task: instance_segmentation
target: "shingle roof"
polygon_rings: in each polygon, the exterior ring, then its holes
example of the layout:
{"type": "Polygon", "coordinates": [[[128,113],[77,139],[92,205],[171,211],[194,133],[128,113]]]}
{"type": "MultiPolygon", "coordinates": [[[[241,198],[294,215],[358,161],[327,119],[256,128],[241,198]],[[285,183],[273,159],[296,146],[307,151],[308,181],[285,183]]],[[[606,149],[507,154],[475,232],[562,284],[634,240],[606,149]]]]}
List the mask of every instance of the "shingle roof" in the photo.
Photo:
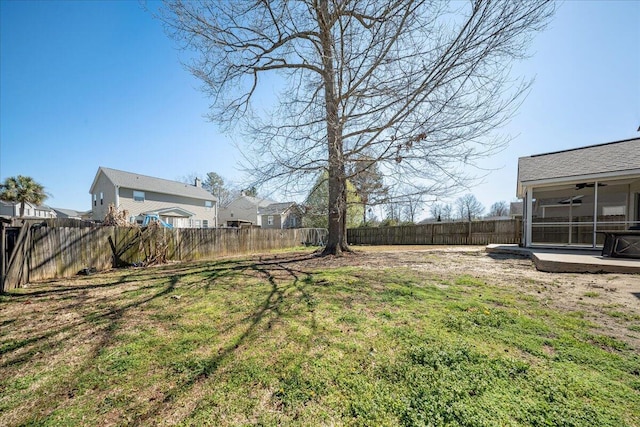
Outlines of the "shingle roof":
{"type": "Polygon", "coordinates": [[[551,179],[586,176],[614,172],[632,171],[640,169],[640,138],[632,139],[543,154],[519,158],[518,165],[518,183],[551,179]]]}
{"type": "Polygon", "coordinates": [[[100,167],[97,176],[101,170],[112,183],[121,187],[172,195],[184,196],[198,199],[209,200],[216,200],[216,198],[204,188],[180,182],[147,176],[108,168],[100,167]]]}
{"type": "Polygon", "coordinates": [[[295,204],[295,202],[286,202],[282,203],[272,203],[267,206],[260,209],[258,213],[262,215],[277,214],[281,214],[285,212],[289,208],[295,204]]]}
{"type": "MultiPolygon", "coordinates": [[[[34,205],[31,203],[26,202],[25,206],[27,205],[39,210],[51,210],[54,209],[45,204],[38,205],[34,205]]],[[[4,201],[0,200],[0,204],[7,206],[11,206],[11,207],[20,205],[20,202],[14,202],[4,201]]]]}
{"type": "Polygon", "coordinates": [[[264,208],[272,204],[276,203],[275,201],[271,200],[254,197],[252,196],[243,195],[239,197],[244,199],[253,205],[257,206],[261,208],[264,208]]]}
{"type": "Polygon", "coordinates": [[[82,214],[78,211],[77,211],[70,209],[56,208],[52,208],[58,215],[62,214],[69,217],[78,217],[82,214]]]}

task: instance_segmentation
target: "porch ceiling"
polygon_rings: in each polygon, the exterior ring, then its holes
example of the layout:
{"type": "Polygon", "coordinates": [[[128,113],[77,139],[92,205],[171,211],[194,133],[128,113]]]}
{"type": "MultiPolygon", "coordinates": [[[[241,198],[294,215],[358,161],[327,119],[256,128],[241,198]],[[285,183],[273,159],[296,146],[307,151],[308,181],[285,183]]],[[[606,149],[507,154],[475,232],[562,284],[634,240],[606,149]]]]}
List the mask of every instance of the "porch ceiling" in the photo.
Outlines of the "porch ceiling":
{"type": "Polygon", "coordinates": [[[628,171],[621,171],[614,174],[609,174],[606,176],[599,176],[589,175],[550,179],[532,181],[518,182],[517,197],[524,198],[526,188],[544,188],[550,191],[574,189],[577,184],[598,182],[610,185],[625,185],[633,183],[640,180],[640,169],[634,173],[624,173],[628,171]]]}

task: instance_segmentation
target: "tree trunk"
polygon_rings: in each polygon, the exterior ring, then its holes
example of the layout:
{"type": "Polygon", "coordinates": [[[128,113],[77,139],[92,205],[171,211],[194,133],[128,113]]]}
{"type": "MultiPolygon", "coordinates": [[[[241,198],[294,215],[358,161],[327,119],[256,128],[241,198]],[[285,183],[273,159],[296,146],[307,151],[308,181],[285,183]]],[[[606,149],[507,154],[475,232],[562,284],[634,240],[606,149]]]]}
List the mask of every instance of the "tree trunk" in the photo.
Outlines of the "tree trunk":
{"type": "Polygon", "coordinates": [[[325,100],[327,120],[328,172],[329,178],[329,192],[328,235],[327,244],[322,255],[339,255],[344,251],[349,251],[346,236],[346,183],[344,159],[342,143],[342,128],[338,116],[338,102],[335,85],[335,75],[332,38],[331,33],[331,19],[329,13],[328,0],[319,0],[317,11],[321,43],[323,50],[323,60],[325,100]]]}
{"type": "Polygon", "coordinates": [[[367,225],[367,204],[365,203],[363,203],[363,221],[362,225],[365,226],[367,225]]]}

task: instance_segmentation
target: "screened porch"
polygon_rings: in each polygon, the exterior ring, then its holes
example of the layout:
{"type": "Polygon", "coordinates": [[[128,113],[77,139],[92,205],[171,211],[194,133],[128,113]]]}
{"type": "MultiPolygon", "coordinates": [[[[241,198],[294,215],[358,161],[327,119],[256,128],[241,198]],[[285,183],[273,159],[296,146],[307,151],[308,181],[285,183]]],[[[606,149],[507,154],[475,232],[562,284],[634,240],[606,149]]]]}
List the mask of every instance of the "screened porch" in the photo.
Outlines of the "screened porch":
{"type": "Polygon", "coordinates": [[[602,247],[604,240],[604,234],[598,231],[626,230],[640,226],[639,216],[640,208],[640,177],[628,179],[615,179],[567,183],[528,188],[524,209],[531,213],[527,215],[529,243],[533,245],[550,246],[566,246],[590,248],[602,247]]]}

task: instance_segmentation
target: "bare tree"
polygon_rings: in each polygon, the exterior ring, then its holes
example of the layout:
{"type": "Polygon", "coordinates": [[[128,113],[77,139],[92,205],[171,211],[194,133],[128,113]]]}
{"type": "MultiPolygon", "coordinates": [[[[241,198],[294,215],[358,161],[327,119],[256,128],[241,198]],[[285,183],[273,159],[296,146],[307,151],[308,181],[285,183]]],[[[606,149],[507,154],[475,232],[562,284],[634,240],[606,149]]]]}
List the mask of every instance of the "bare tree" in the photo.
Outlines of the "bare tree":
{"type": "Polygon", "coordinates": [[[437,221],[441,221],[446,222],[453,220],[453,208],[451,204],[445,203],[432,203],[429,209],[430,216],[437,221]]]}
{"type": "Polygon", "coordinates": [[[491,205],[489,212],[487,216],[490,217],[495,217],[508,216],[509,214],[509,207],[506,201],[498,201],[491,205]]]}
{"type": "Polygon", "coordinates": [[[509,62],[525,57],[531,37],[545,26],[555,8],[551,0],[471,0],[467,3],[423,0],[391,0],[382,3],[365,0],[192,1],[170,0],[160,14],[169,32],[185,48],[195,53],[188,67],[203,83],[203,90],[212,97],[211,119],[223,125],[243,124],[256,150],[247,167],[256,170],[258,183],[274,178],[291,186],[310,185],[316,172],[326,168],[329,178],[328,239],[324,254],[336,254],[348,249],[346,238],[346,181],[351,178],[348,166],[365,155],[385,174],[387,185],[401,184],[415,193],[438,195],[469,182],[470,175],[465,168],[504,146],[507,141],[492,132],[512,116],[531,82],[511,79],[509,62]],[[283,88],[274,110],[267,114],[256,107],[265,103],[257,94],[264,83],[283,88]]]}
{"type": "Polygon", "coordinates": [[[471,194],[467,194],[457,199],[456,200],[456,206],[458,218],[471,222],[472,220],[480,217],[484,211],[484,208],[481,203],[477,200],[475,196],[471,194]]]}
{"type": "Polygon", "coordinates": [[[216,197],[220,206],[224,206],[240,195],[240,190],[227,181],[220,175],[215,172],[208,172],[204,178],[199,174],[195,172],[192,172],[177,179],[177,180],[186,184],[195,185],[197,180],[201,183],[202,187],[216,197]]]}
{"type": "Polygon", "coordinates": [[[217,198],[220,206],[225,206],[241,193],[220,175],[215,172],[208,172],[202,184],[203,187],[217,198]]]}

